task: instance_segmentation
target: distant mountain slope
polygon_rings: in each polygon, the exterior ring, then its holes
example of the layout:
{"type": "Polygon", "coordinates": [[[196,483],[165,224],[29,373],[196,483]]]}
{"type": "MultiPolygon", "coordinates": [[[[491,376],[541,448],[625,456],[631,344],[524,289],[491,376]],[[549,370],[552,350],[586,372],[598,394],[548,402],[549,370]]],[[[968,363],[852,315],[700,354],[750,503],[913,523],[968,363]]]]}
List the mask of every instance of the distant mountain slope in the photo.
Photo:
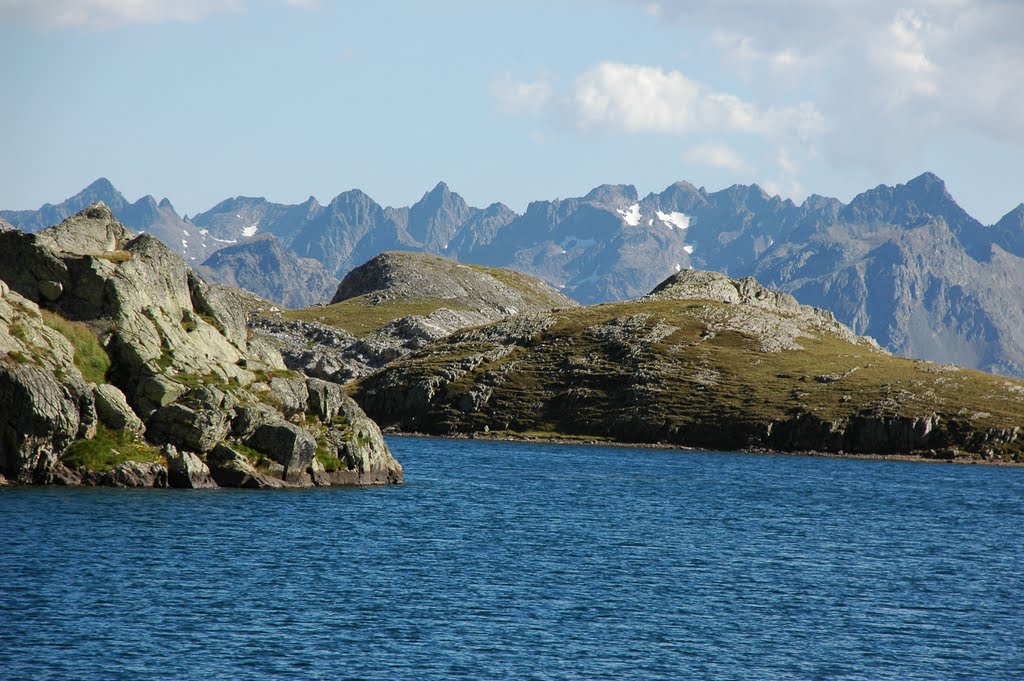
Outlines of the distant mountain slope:
{"type": "MultiPolygon", "coordinates": [[[[104,180],[64,203],[34,211],[0,212],[0,216],[24,229],[35,229],[100,193],[127,225],[152,232],[180,253],[204,255],[217,246],[234,245],[267,233],[277,236],[292,253],[319,261],[338,279],[379,253],[391,250],[427,252],[463,262],[514,269],[540,278],[580,302],[591,303],[639,297],[673,273],[691,267],[719,271],[734,277],[756,276],[770,286],[798,293],[803,300],[834,311],[839,319],[859,332],[877,337],[890,351],[1015,375],[1024,375],[1023,307],[1018,292],[1024,261],[1024,203],[992,226],[984,226],[959,207],[938,177],[926,172],[902,185],[875,187],[846,202],[813,195],[800,205],[768,194],[756,185],[737,185],[712,193],[683,181],[641,198],[630,185],[601,185],[582,197],[532,202],[521,216],[499,202],[484,209],[474,208],[441,182],[410,207],[383,207],[358,189],[341,193],[323,207],[312,198],[298,205],[273,204],[261,198],[235,197],[181,224],[168,204],[147,197],[130,205],[104,180]]],[[[262,292],[285,285],[268,283],[262,292]]]]}
{"type": "Polygon", "coordinates": [[[247,242],[218,250],[200,266],[194,269],[208,281],[242,288],[287,308],[302,308],[328,301],[337,287],[338,280],[329,274],[322,264],[315,260],[301,258],[286,249],[279,239],[270,234],[266,234],[247,242]]]}

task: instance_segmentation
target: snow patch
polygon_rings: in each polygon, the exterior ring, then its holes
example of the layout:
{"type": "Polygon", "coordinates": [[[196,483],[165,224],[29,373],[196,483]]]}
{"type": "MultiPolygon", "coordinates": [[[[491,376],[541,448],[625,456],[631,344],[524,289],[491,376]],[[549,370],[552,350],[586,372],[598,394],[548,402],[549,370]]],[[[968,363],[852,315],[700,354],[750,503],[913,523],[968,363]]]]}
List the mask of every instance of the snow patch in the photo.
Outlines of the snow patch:
{"type": "Polygon", "coordinates": [[[190,234],[187,230],[183,229],[182,230],[184,236],[189,237],[190,235],[190,234]]]}
{"type": "Polygon", "coordinates": [[[181,240],[183,250],[188,248],[188,244],[186,240],[184,239],[181,240]]]}
{"type": "Polygon", "coordinates": [[[676,272],[680,272],[681,270],[681,266],[678,262],[677,264],[676,262],[675,267],[676,272]]]}
{"type": "Polygon", "coordinates": [[[687,245],[682,249],[688,254],[692,254],[694,251],[694,247],[691,245],[687,245]]]}
{"type": "Polygon", "coordinates": [[[200,235],[207,236],[209,233],[207,229],[200,229],[199,232],[200,235]]]}
{"type": "Polygon", "coordinates": [[[211,237],[213,240],[219,243],[228,244],[235,244],[239,242],[235,239],[228,240],[220,239],[215,237],[211,237]]]}
{"type": "Polygon", "coordinates": [[[677,228],[681,230],[688,229],[690,222],[690,217],[680,212],[664,213],[660,211],[656,211],[656,216],[662,223],[671,228],[677,228]]]}
{"type": "Polygon", "coordinates": [[[251,237],[255,235],[258,231],[259,221],[241,230],[242,232],[242,237],[251,237]]]}
{"type": "Polygon", "coordinates": [[[626,210],[617,209],[616,211],[627,225],[634,226],[638,226],[641,218],[639,208],[639,204],[633,204],[626,210]]]}
{"type": "Polygon", "coordinates": [[[653,226],[654,219],[652,218],[648,220],[648,227],[653,226]]]}

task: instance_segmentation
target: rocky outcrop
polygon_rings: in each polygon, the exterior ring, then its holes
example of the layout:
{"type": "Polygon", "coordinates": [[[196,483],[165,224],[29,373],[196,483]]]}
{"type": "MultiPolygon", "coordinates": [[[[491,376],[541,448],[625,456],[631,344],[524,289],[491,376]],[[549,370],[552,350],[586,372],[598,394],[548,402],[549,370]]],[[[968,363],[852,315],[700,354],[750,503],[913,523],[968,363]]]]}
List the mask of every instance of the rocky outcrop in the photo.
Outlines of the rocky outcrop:
{"type": "Polygon", "coordinates": [[[586,437],[638,443],[662,443],[720,449],[758,449],[936,456],[935,452],[957,451],[960,458],[1024,460],[1024,447],[1016,435],[1024,414],[1024,383],[987,374],[894,357],[839,325],[829,316],[748,280],[733,281],[714,273],[681,272],[638,301],[516,317],[487,326],[458,332],[357,382],[353,394],[370,415],[385,427],[434,434],[545,434],[555,437],[586,437]]]}
{"type": "MultiPolygon", "coordinates": [[[[729,328],[739,332],[751,332],[764,340],[763,348],[767,350],[800,349],[797,340],[805,327],[816,328],[850,342],[866,342],[878,346],[872,339],[858,337],[849,329],[837,321],[832,313],[822,309],[800,304],[792,295],[764,287],[750,276],[735,281],[722,273],[689,269],[671,276],[654,289],[646,298],[652,300],[705,300],[739,306],[739,312],[733,310],[726,314],[717,314],[710,309],[708,319],[719,318],[729,328]],[[760,310],[768,311],[768,315],[758,314],[760,310]]],[[[720,330],[711,326],[712,333],[720,330]]]]}
{"type": "MultiPolygon", "coordinates": [[[[310,474],[326,470],[316,459],[320,439],[327,462],[337,461],[329,443],[358,440],[368,420],[339,388],[286,371],[279,353],[262,340],[248,338],[244,311],[223,289],[207,285],[176,255],[151,236],[130,234],[101,203],[37,235],[3,233],[0,254],[0,349],[6,353],[0,372],[0,473],[17,482],[151,486],[204,487],[214,483],[266,487],[312,484],[310,474]],[[111,433],[128,433],[126,451],[165,444],[161,462],[119,461],[106,470],[90,470],[88,454],[77,455],[78,468],[68,468],[62,458],[72,443],[95,435],[98,421],[111,433]],[[78,364],[86,361],[86,349],[110,362],[90,371],[99,385],[87,383],[78,364]],[[254,463],[227,456],[225,443],[243,444],[260,459],[254,463]],[[90,348],[74,347],[65,332],[90,348]],[[26,269],[24,263],[42,264],[26,269]]],[[[352,470],[365,463],[365,470],[350,480],[320,478],[321,483],[364,484],[401,481],[401,469],[381,441],[379,452],[352,457],[352,470]]]]}

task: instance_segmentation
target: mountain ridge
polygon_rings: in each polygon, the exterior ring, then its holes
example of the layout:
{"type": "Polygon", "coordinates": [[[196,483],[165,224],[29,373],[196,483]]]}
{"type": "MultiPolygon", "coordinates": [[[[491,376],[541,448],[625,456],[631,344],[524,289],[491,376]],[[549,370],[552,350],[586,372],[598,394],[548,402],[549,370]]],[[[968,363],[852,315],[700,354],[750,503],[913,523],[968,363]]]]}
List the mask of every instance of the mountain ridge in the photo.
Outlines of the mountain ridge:
{"type": "MultiPolygon", "coordinates": [[[[878,337],[893,352],[1024,376],[1024,345],[1015,329],[1024,323],[1021,305],[1006,297],[1024,266],[1024,206],[1018,206],[993,225],[982,225],[957,204],[940,178],[924,172],[905,183],[868,189],[847,202],[812,194],[800,204],[766,193],[759,185],[734,185],[712,192],[682,180],[641,198],[633,185],[601,185],[582,196],[530,202],[522,215],[497,202],[483,209],[473,207],[441,181],[408,208],[383,207],[359,189],[344,191],[322,206],[313,197],[298,205],[274,204],[263,198],[235,197],[197,215],[188,223],[176,218],[168,201],[155,235],[201,263],[219,246],[237,246],[269,231],[297,256],[319,260],[336,279],[383,251],[406,250],[441,255],[457,261],[514,269],[536,276],[582,303],[624,300],[643,295],[671,273],[691,267],[719,271],[734,277],[752,276],[834,311],[840,320],[862,333],[878,337]],[[944,246],[933,250],[922,233],[932,234],[944,246]]],[[[46,222],[41,211],[0,211],[0,216],[23,230],[46,222]]],[[[130,204],[116,197],[123,212],[152,215],[152,199],[130,204]]],[[[96,181],[88,192],[115,191],[109,181],[96,181]]]]}

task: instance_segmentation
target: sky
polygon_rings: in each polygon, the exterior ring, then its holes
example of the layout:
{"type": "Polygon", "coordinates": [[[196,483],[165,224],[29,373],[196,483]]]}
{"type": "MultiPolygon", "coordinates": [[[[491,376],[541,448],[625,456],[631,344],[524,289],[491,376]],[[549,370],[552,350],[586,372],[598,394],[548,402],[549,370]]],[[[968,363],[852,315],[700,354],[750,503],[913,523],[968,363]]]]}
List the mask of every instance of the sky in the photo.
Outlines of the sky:
{"type": "Polygon", "coordinates": [[[98,177],[107,177],[132,201],[146,194],[169,198],[180,213],[195,214],[232,195],[258,196],[293,204],[314,196],[323,204],[342,191],[358,187],[384,205],[410,205],[441,180],[477,207],[501,201],[520,211],[532,200],[579,196],[600,183],[634,184],[642,196],[683,179],[712,191],[750,182],[800,203],[809,193],[848,199],[874,185],[902,183],[928,170],[940,176],[959,203],[980,221],[991,224],[1024,200],[1024,1],[1004,0],[378,0],[373,3],[311,0],[0,0],[0,209],[29,209],[73,195],[98,177]]]}

